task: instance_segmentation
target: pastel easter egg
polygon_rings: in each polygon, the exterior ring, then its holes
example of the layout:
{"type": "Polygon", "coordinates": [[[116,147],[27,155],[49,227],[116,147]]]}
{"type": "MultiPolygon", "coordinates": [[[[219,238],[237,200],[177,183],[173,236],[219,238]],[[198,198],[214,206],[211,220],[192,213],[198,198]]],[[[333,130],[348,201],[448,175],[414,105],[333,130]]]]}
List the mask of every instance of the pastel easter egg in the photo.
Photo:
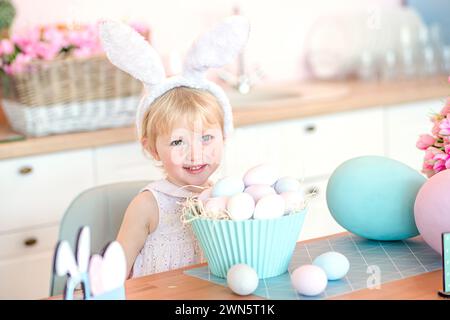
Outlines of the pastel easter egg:
{"type": "Polygon", "coordinates": [[[269,185],[252,185],[247,187],[244,191],[246,193],[250,194],[253,198],[256,204],[262,197],[272,194],[276,194],[275,190],[269,185]]]}
{"type": "Polygon", "coordinates": [[[285,203],[283,197],[277,194],[273,194],[264,197],[259,200],[256,204],[253,215],[254,219],[272,219],[280,217],[284,214],[285,208],[285,203]]]}
{"type": "Polygon", "coordinates": [[[209,198],[205,201],[204,208],[208,211],[214,212],[216,213],[225,211],[227,206],[228,197],[213,197],[209,198]]]}
{"type": "Polygon", "coordinates": [[[337,280],[342,278],[346,275],[349,270],[350,266],[349,260],[342,254],[334,251],[330,251],[320,255],[314,259],[313,264],[320,267],[324,270],[327,275],[328,280],[337,280]]]}
{"type": "Polygon", "coordinates": [[[299,209],[303,209],[305,205],[305,197],[303,192],[301,191],[290,191],[288,192],[284,192],[279,195],[284,199],[285,203],[285,212],[295,212],[299,210],[299,209]]]}
{"type": "Polygon", "coordinates": [[[332,174],[327,185],[326,196],[328,207],[333,217],[342,227],[355,234],[368,239],[377,240],[403,240],[419,234],[414,218],[414,203],[419,190],[426,180],[419,172],[398,161],[379,156],[364,156],[349,160],[340,165],[332,174]]]}
{"type": "Polygon", "coordinates": [[[251,218],[253,214],[255,206],[255,203],[253,198],[250,194],[246,193],[239,193],[229,198],[227,205],[227,211],[231,219],[237,221],[246,220],[251,218]]]}
{"type": "Polygon", "coordinates": [[[275,191],[279,194],[286,192],[295,192],[300,190],[301,188],[301,182],[296,179],[292,177],[283,177],[277,180],[274,186],[275,191]]]}
{"type": "Polygon", "coordinates": [[[229,288],[235,293],[239,295],[248,295],[252,293],[258,288],[259,278],[255,270],[249,266],[245,264],[236,264],[229,269],[227,273],[227,283],[229,288]]]}
{"type": "Polygon", "coordinates": [[[326,289],[328,282],[327,276],[324,270],[318,266],[312,265],[303,265],[294,270],[291,275],[291,281],[292,285],[296,290],[299,293],[306,296],[315,296],[320,294],[326,289]]]}
{"type": "Polygon", "coordinates": [[[277,181],[278,177],[278,173],[275,167],[269,164],[262,164],[252,168],[248,170],[244,176],[243,181],[244,179],[245,186],[256,185],[273,185],[277,181]]]}
{"type": "Polygon", "coordinates": [[[446,233],[450,232],[450,170],[444,170],[434,175],[420,188],[415,201],[414,211],[416,223],[422,237],[426,243],[438,253],[442,255],[442,233],[446,233]]]}
{"type": "Polygon", "coordinates": [[[125,254],[121,246],[118,241],[113,241],[107,247],[103,256],[102,275],[102,281],[103,287],[105,291],[110,291],[117,288],[123,286],[126,279],[126,259],[125,254]]]}
{"type": "Polygon", "coordinates": [[[216,182],[212,188],[211,193],[211,197],[216,197],[231,196],[235,194],[240,193],[244,191],[245,187],[244,183],[242,179],[236,176],[229,176],[223,178],[216,182]]]}

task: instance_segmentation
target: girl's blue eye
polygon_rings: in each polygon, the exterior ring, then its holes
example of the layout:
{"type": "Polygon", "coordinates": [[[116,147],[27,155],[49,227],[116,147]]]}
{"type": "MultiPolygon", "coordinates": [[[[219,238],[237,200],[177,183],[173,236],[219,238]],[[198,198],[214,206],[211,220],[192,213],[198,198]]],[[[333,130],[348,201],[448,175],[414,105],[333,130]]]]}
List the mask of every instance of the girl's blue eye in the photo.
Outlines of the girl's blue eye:
{"type": "Polygon", "coordinates": [[[202,136],[203,141],[206,142],[207,142],[213,139],[214,137],[211,135],[210,134],[202,136]]]}
{"type": "Polygon", "coordinates": [[[181,145],[183,141],[180,139],[176,140],[175,140],[170,143],[171,146],[177,146],[181,145]]]}

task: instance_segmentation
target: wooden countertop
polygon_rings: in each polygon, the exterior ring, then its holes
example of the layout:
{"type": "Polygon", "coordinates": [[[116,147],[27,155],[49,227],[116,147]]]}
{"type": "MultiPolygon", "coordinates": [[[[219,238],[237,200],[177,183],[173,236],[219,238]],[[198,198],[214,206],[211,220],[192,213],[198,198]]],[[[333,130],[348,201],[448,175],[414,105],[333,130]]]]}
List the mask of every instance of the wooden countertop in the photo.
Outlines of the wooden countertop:
{"type": "MultiPolygon", "coordinates": [[[[228,288],[217,284],[186,275],[182,272],[185,270],[205,265],[204,264],[194,266],[157,274],[146,276],[139,278],[127,280],[125,285],[127,300],[144,299],[205,300],[265,300],[258,296],[251,295],[242,297],[232,293],[228,288]]],[[[442,271],[439,270],[404,279],[381,284],[380,289],[364,289],[350,293],[330,298],[333,300],[339,300],[384,299],[390,300],[405,299],[423,299],[430,300],[445,299],[437,295],[438,290],[442,290],[442,271]]],[[[329,238],[339,236],[346,233],[342,233],[322,238],[329,238]]],[[[304,242],[318,241],[316,239],[312,239],[304,242]]]]}
{"type": "MultiPolygon", "coordinates": [[[[207,264],[200,264],[193,266],[128,280],[125,282],[126,296],[128,300],[202,300],[264,300],[264,298],[252,295],[246,296],[239,296],[233,293],[226,287],[210,282],[190,276],[184,274],[183,271],[205,265],[207,264]]],[[[438,295],[437,291],[442,289],[442,271],[438,270],[420,275],[381,284],[380,289],[364,289],[347,294],[342,295],[330,298],[333,300],[368,300],[373,299],[396,300],[432,300],[445,299],[438,295]]],[[[346,233],[343,233],[321,238],[321,239],[336,237],[346,233]]],[[[319,240],[317,239],[312,239],[304,242],[309,242],[319,240]]],[[[61,296],[57,297],[51,297],[51,299],[61,299],[61,296]]]]}
{"type": "MultiPolygon", "coordinates": [[[[383,106],[436,98],[446,98],[450,92],[450,88],[446,77],[434,77],[425,79],[391,82],[393,83],[379,83],[375,82],[367,83],[355,81],[335,82],[313,81],[298,83],[282,84],[275,86],[260,87],[259,92],[282,90],[292,93],[299,93],[305,96],[257,103],[253,105],[240,106],[237,102],[233,108],[234,123],[236,127],[266,122],[277,121],[353,110],[372,107],[383,106]]],[[[5,159],[68,150],[94,147],[112,144],[130,142],[136,140],[134,127],[122,128],[58,135],[36,138],[30,138],[23,140],[4,143],[0,143],[0,159],[5,159]]],[[[10,136],[14,133],[0,114],[0,137],[10,136]]]]}

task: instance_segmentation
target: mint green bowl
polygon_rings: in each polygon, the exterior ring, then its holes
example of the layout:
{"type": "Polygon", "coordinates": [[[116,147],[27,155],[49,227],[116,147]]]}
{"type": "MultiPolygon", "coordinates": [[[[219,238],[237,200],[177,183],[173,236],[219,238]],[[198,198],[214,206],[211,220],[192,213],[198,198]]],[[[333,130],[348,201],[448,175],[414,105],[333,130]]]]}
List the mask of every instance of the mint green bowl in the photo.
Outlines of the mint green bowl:
{"type": "Polygon", "coordinates": [[[236,264],[244,263],[254,268],[260,279],[277,276],[287,272],[290,261],[304,221],[307,209],[275,219],[237,221],[229,220],[196,219],[192,221],[193,231],[206,257],[211,272],[216,276],[226,278],[227,272],[230,267],[236,264]]]}

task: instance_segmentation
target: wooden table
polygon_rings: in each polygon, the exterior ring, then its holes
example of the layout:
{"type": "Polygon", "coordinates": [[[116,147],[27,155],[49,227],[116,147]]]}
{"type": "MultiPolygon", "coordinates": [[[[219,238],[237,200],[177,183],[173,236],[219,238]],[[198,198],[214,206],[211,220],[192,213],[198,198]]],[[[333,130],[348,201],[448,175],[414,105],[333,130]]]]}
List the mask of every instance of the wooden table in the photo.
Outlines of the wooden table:
{"type": "MultiPolygon", "coordinates": [[[[195,268],[206,265],[205,263],[184,268],[134,279],[127,280],[125,285],[127,299],[184,299],[189,300],[193,299],[204,300],[216,299],[220,300],[224,299],[237,300],[264,300],[261,297],[252,295],[243,297],[234,294],[226,287],[186,275],[182,272],[185,270],[195,268]]],[[[400,280],[381,284],[380,289],[365,289],[332,298],[333,300],[368,299],[444,299],[438,296],[437,292],[442,289],[442,271],[440,270],[400,280]]],[[[346,233],[342,233],[323,238],[329,238],[339,236],[346,233]]],[[[316,239],[305,241],[305,243],[318,240],[316,239]]]]}

